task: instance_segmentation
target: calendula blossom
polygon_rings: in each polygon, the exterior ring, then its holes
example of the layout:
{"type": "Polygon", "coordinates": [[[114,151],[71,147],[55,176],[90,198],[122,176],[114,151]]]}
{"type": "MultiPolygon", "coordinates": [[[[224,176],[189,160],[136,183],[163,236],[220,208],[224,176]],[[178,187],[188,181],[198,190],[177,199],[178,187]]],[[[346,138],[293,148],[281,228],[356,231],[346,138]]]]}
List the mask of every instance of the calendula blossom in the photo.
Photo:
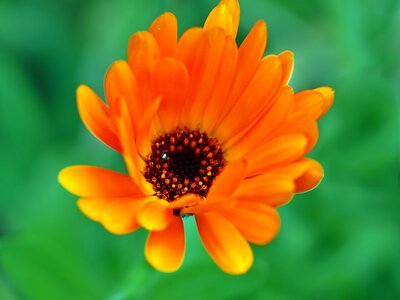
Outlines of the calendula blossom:
{"type": "Polygon", "coordinates": [[[304,157],[316,145],[318,134],[317,120],[328,111],[333,101],[332,88],[324,87],[294,93],[288,82],[293,68],[293,53],[286,51],[278,55],[264,56],[267,38],[266,23],[257,21],[240,46],[235,43],[240,13],[238,0],[222,0],[210,13],[203,27],[190,28],[178,39],[176,17],[170,13],[163,14],[152,23],[149,30],[134,34],[129,41],[126,61],[117,61],[110,66],[105,79],[106,104],[88,87],[82,84],[77,91],[78,109],[83,122],[94,135],[110,147],[122,154],[128,170],[128,175],[93,166],[72,166],[60,171],[59,181],[67,190],[79,197],[78,205],[82,212],[114,234],[128,234],[142,227],[150,231],[145,247],[145,257],[154,268],[166,272],[175,271],[182,265],[185,251],[185,239],[183,217],[194,217],[202,243],[211,257],[222,270],[231,274],[243,274],[253,265],[253,254],[249,243],[260,245],[269,243],[277,234],[281,223],[276,208],[288,202],[294,194],[312,189],[319,183],[324,173],[318,161],[304,157]]]}

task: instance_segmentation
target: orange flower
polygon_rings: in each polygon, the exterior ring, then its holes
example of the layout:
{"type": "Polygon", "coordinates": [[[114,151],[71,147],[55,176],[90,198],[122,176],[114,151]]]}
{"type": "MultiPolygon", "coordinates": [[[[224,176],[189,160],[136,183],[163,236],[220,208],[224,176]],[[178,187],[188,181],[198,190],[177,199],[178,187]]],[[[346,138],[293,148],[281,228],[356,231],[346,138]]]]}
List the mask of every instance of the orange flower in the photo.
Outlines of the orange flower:
{"type": "Polygon", "coordinates": [[[134,34],[129,41],[127,61],[116,61],[108,70],[105,80],[106,105],[88,86],[81,85],[76,92],[80,116],[89,130],[103,142],[123,155],[129,176],[98,167],[84,166],[68,167],[60,172],[59,181],[70,192],[80,197],[78,205],[82,212],[114,234],[126,234],[143,227],[150,231],[145,248],[145,255],[149,263],[160,271],[169,272],[177,270],[183,262],[185,247],[183,216],[194,216],[202,242],[215,263],[228,274],[240,274],[246,272],[253,264],[253,254],[248,242],[258,245],[267,244],[276,236],[281,222],[275,208],[290,201],[294,193],[310,190],[319,183],[324,172],[317,161],[303,157],[316,145],[318,134],[317,120],[328,111],[333,101],[333,90],[325,87],[294,93],[288,84],[293,64],[293,54],[289,52],[263,57],[267,39],[266,23],[257,21],[239,48],[235,41],[238,28],[240,11],[237,0],[223,0],[210,13],[203,27],[190,28],[178,40],[176,19],[172,13],[165,13],[155,20],[148,30],[134,34]]]}

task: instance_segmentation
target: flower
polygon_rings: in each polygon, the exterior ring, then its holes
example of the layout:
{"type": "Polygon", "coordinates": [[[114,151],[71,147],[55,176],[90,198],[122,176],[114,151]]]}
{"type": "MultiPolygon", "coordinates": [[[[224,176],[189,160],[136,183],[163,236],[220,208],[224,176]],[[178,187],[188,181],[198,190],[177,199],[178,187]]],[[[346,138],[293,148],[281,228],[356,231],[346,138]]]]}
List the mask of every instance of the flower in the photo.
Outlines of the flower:
{"type": "Polygon", "coordinates": [[[267,39],[266,25],[262,20],[257,22],[238,48],[235,40],[238,28],[240,11],[238,0],[222,0],[210,13],[203,27],[190,28],[178,39],[176,17],[170,13],[163,14],[152,23],[149,30],[134,34],[129,41],[127,61],[118,61],[111,65],[105,77],[106,104],[88,87],[82,84],[77,91],[77,103],[81,118],[89,130],[98,138],[123,156],[129,175],[93,166],[72,166],[60,171],[59,181],[67,190],[79,197],[78,205],[82,212],[114,234],[126,234],[143,227],[150,231],[145,247],[145,257],[154,268],[166,272],[175,271],[182,265],[185,249],[184,216],[194,216],[203,245],[216,264],[224,271],[231,274],[243,274],[253,265],[253,254],[249,243],[260,245],[269,243],[276,235],[281,224],[276,208],[290,201],[294,194],[312,189],[319,183],[324,172],[317,161],[303,157],[316,145],[318,134],[317,120],[328,111],[333,101],[332,88],[324,87],[294,93],[288,82],[293,68],[293,54],[288,52],[263,57],[267,39]]]}

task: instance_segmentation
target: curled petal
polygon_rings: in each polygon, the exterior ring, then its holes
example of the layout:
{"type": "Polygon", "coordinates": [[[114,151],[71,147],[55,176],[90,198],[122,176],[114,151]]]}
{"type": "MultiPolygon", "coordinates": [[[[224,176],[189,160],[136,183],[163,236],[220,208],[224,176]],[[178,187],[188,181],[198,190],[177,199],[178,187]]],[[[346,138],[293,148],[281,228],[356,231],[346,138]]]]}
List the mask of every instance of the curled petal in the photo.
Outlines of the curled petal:
{"type": "Polygon", "coordinates": [[[305,192],[310,190],[316,187],[321,181],[323,177],[323,169],[321,165],[316,161],[311,159],[305,159],[306,162],[307,160],[308,166],[305,172],[299,177],[295,180],[296,190],[297,193],[305,192]]]}

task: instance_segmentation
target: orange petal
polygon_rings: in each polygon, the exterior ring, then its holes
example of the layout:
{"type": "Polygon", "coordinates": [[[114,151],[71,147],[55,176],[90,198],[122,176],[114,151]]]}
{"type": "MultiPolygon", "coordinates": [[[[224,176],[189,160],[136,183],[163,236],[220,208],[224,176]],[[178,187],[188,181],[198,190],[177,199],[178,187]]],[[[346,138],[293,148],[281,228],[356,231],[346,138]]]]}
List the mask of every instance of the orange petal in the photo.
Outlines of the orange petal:
{"type": "MultiPolygon", "coordinates": [[[[143,105],[138,92],[138,88],[136,80],[127,62],[120,60],[112,64],[107,73],[105,79],[105,92],[107,100],[111,108],[114,106],[118,98],[124,99],[130,115],[132,121],[137,121],[141,117],[143,109],[143,105]]],[[[135,122],[133,124],[136,134],[137,130],[137,122],[135,122]]]]}
{"type": "Polygon", "coordinates": [[[308,159],[304,158],[284,166],[278,166],[271,169],[271,173],[284,175],[290,178],[291,179],[295,179],[299,177],[307,170],[309,163],[308,164],[308,159]]]}
{"type": "Polygon", "coordinates": [[[227,273],[232,274],[242,274],[248,271],[253,263],[253,253],[248,243],[238,230],[228,221],[218,213],[204,213],[206,214],[196,215],[196,220],[199,233],[203,244],[209,254],[218,266],[227,273]]]}
{"type": "Polygon", "coordinates": [[[248,202],[261,202],[273,206],[279,206],[286,203],[291,200],[295,190],[295,186],[292,179],[286,175],[266,173],[262,175],[243,180],[241,184],[232,196],[237,199],[248,202]]]}
{"type": "Polygon", "coordinates": [[[146,202],[151,201],[152,197],[130,197],[128,198],[82,198],[78,200],[78,206],[83,213],[94,221],[101,222],[104,227],[110,232],[114,234],[124,234],[132,232],[140,227],[136,220],[136,213],[139,207],[146,202]]]}
{"type": "Polygon", "coordinates": [[[194,99],[198,94],[204,88],[203,84],[206,74],[206,69],[209,64],[211,44],[210,43],[209,36],[200,28],[191,28],[183,34],[178,43],[178,47],[176,53],[176,59],[180,60],[185,65],[188,72],[189,83],[188,84],[188,91],[185,104],[181,109],[181,122],[183,125],[187,125],[188,121],[196,122],[196,120],[192,120],[192,116],[189,116],[194,99]]]}
{"type": "Polygon", "coordinates": [[[154,20],[149,29],[149,31],[155,38],[159,46],[161,56],[173,56],[175,52],[177,45],[177,34],[178,36],[177,29],[178,29],[176,17],[171,13],[164,13],[159,17],[154,20]]]}
{"type": "Polygon", "coordinates": [[[280,225],[280,219],[277,211],[273,208],[263,203],[255,202],[237,201],[234,208],[226,211],[223,214],[241,233],[245,239],[252,243],[259,245],[263,245],[269,243],[278,233],[280,225]]]}
{"type": "Polygon", "coordinates": [[[259,145],[272,130],[273,130],[286,119],[293,106],[293,90],[289,87],[285,87],[272,106],[250,129],[242,134],[242,138],[235,144],[230,147],[228,142],[225,146],[229,148],[229,156],[233,159],[237,159],[243,156],[252,149],[259,145]]]}
{"type": "Polygon", "coordinates": [[[215,180],[212,185],[209,191],[207,196],[207,200],[212,201],[212,197],[225,197],[229,196],[236,190],[240,183],[243,179],[245,175],[247,167],[247,162],[243,159],[235,161],[229,163],[222,172],[215,180]]]}
{"type": "MultiPolygon", "coordinates": [[[[224,29],[226,35],[234,36],[234,30],[235,32],[233,17],[228,9],[228,8],[224,2],[226,1],[221,1],[221,3],[212,10],[208,16],[205,22],[204,27],[205,30],[211,30],[215,28],[220,28],[224,29]]],[[[237,28],[236,31],[237,33],[237,28]]]]}
{"type": "Polygon", "coordinates": [[[240,17],[240,8],[238,0],[222,0],[221,3],[225,4],[228,10],[232,16],[233,22],[233,38],[235,38],[237,34],[239,25],[240,17]]]}
{"type": "Polygon", "coordinates": [[[145,31],[143,32],[139,32],[135,34],[130,38],[128,48],[128,62],[137,80],[139,88],[140,94],[145,107],[151,103],[155,97],[152,87],[151,75],[154,67],[160,56],[158,45],[156,40],[151,33],[145,31]]]}
{"type": "Polygon", "coordinates": [[[116,135],[116,129],[112,121],[108,107],[104,104],[98,96],[88,87],[84,85],[80,85],[77,90],[77,100],[78,110],[81,118],[83,122],[92,134],[107,145],[119,152],[121,151],[121,146],[118,139],[116,135]]]}
{"type": "Polygon", "coordinates": [[[149,202],[142,206],[138,212],[137,217],[137,221],[145,228],[150,231],[161,231],[165,229],[174,217],[172,213],[172,209],[169,207],[169,203],[164,200],[159,199],[149,202]]]}
{"type": "Polygon", "coordinates": [[[332,89],[328,87],[317,88],[319,89],[310,90],[306,90],[295,94],[294,103],[294,111],[302,112],[310,116],[313,120],[317,120],[323,116],[327,112],[331,106],[333,102],[334,93],[332,89]]]}
{"type": "Polygon", "coordinates": [[[298,178],[295,180],[296,190],[297,193],[305,192],[310,190],[318,186],[318,185],[321,181],[323,177],[323,169],[321,165],[316,161],[311,159],[305,159],[308,163],[308,167],[306,171],[298,178]]]}
{"type": "Polygon", "coordinates": [[[163,272],[172,272],[178,270],[183,261],[185,252],[185,238],[183,222],[180,217],[174,217],[166,228],[162,231],[152,231],[148,237],[145,248],[145,256],[148,262],[156,269],[163,272]]]}
{"type": "Polygon", "coordinates": [[[223,138],[221,141],[223,143],[227,141],[244,128],[255,120],[257,116],[260,117],[260,113],[270,106],[281,82],[282,68],[279,58],[276,56],[271,55],[264,58],[255,73],[248,85],[231,110],[223,120],[217,130],[217,135],[223,138]]]}
{"type": "Polygon", "coordinates": [[[181,62],[172,58],[164,58],[159,60],[154,70],[153,79],[153,84],[154,90],[157,96],[161,97],[161,104],[158,112],[160,119],[165,131],[168,132],[176,128],[179,121],[179,116],[184,103],[185,98],[188,87],[188,74],[185,65],[181,62]]]}
{"type": "Polygon", "coordinates": [[[123,157],[129,172],[136,185],[140,188],[143,194],[150,195],[154,193],[150,183],[145,180],[141,172],[144,167],[144,161],[139,155],[134,137],[133,128],[130,116],[127,108],[126,101],[120,98],[118,98],[116,102],[115,108],[115,122],[117,126],[118,131],[118,135],[122,145],[122,151],[123,157]]]}
{"type": "Polygon", "coordinates": [[[266,24],[262,21],[258,21],[249,33],[239,48],[238,57],[238,62],[234,82],[229,95],[229,101],[225,104],[225,108],[222,116],[229,112],[249,83],[258,67],[265,50],[267,38],[266,24]]]}
{"type": "MultiPolygon", "coordinates": [[[[195,91],[191,91],[189,100],[191,104],[188,112],[183,116],[182,124],[188,124],[188,127],[195,128],[202,122],[204,111],[207,106],[213,106],[210,100],[211,95],[218,81],[222,79],[218,77],[218,75],[220,69],[225,60],[223,56],[227,42],[229,38],[225,36],[225,32],[220,28],[215,28],[206,32],[210,42],[210,49],[208,59],[204,63],[201,69],[201,72],[197,72],[191,79],[193,82],[197,82],[196,86],[199,88],[195,91]]],[[[221,99],[217,100],[221,102],[221,99]]]]}
{"type": "Polygon", "coordinates": [[[81,197],[123,197],[135,195],[142,195],[141,191],[134,183],[131,177],[117,172],[102,168],[89,166],[72,166],[63,169],[58,176],[58,180],[63,187],[70,192],[81,197]]]}
{"type": "Polygon", "coordinates": [[[281,126],[275,130],[269,135],[268,139],[285,135],[294,134],[300,134],[304,135],[307,139],[307,144],[304,155],[306,154],[316,145],[318,138],[318,128],[317,123],[313,120],[307,115],[301,112],[296,112],[288,118],[285,122],[281,124],[281,126]]]}
{"type": "Polygon", "coordinates": [[[161,98],[159,96],[145,111],[143,115],[139,124],[138,130],[137,143],[137,149],[139,153],[142,157],[146,157],[151,150],[151,142],[154,137],[157,133],[161,131],[161,126],[156,125],[158,120],[157,117],[157,112],[159,108],[161,102],[161,98]]]}
{"type": "Polygon", "coordinates": [[[332,105],[334,100],[334,90],[330,87],[321,87],[314,90],[318,91],[323,97],[324,99],[325,106],[322,112],[319,116],[320,119],[326,112],[328,112],[332,105]]]}
{"type": "Polygon", "coordinates": [[[106,230],[114,234],[125,234],[130,233],[140,228],[140,226],[136,219],[136,215],[138,210],[143,204],[144,202],[149,201],[152,197],[137,199],[117,199],[114,201],[110,201],[104,208],[101,217],[100,221],[106,230]]]}
{"type": "Polygon", "coordinates": [[[110,200],[107,198],[80,198],[77,203],[78,206],[81,211],[88,217],[93,220],[98,222],[101,220],[101,216],[106,205],[110,200]]]}
{"type": "Polygon", "coordinates": [[[224,111],[231,86],[235,76],[236,66],[237,68],[238,51],[236,43],[231,37],[227,37],[225,46],[221,57],[220,66],[217,73],[214,87],[212,93],[207,101],[207,105],[205,105],[202,120],[202,128],[208,132],[214,132],[214,128],[215,128],[224,111]]]}
{"type": "Polygon", "coordinates": [[[247,156],[249,161],[248,176],[258,175],[266,172],[270,168],[275,165],[283,165],[294,161],[303,156],[307,144],[307,140],[302,134],[292,134],[290,135],[282,136],[262,145],[259,147],[249,152],[247,156]]]}
{"type": "Polygon", "coordinates": [[[204,29],[209,30],[216,28],[223,28],[226,34],[231,36],[234,38],[236,37],[238,29],[240,17],[240,9],[239,4],[237,0],[222,0],[210,13],[204,24],[204,29]]]}
{"type": "Polygon", "coordinates": [[[294,56],[292,52],[290,51],[285,51],[278,55],[281,62],[282,67],[283,71],[282,83],[283,85],[287,85],[288,84],[291,77],[292,76],[294,59],[293,56],[294,56]]]}

